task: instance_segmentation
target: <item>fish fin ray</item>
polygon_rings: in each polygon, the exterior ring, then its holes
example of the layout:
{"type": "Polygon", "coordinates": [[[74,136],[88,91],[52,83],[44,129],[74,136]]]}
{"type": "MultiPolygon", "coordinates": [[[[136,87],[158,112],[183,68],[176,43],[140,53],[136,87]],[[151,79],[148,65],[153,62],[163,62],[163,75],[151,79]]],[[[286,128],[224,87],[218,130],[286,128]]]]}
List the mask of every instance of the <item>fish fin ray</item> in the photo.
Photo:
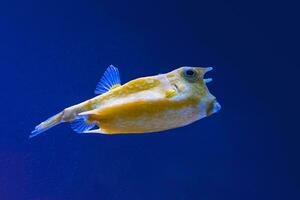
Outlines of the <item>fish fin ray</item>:
{"type": "Polygon", "coordinates": [[[106,70],[98,83],[95,90],[95,94],[102,94],[108,91],[121,85],[120,76],[118,68],[117,68],[112,65],[110,65],[106,70]]]}
{"type": "Polygon", "coordinates": [[[63,112],[61,112],[49,118],[45,121],[36,126],[34,130],[31,133],[29,137],[30,138],[32,138],[38,135],[55,126],[63,122],[62,118],[63,116],[63,112]]]}
{"type": "Polygon", "coordinates": [[[94,122],[90,123],[87,121],[87,117],[82,117],[72,122],[71,123],[71,127],[75,132],[80,133],[85,133],[83,132],[88,131],[96,126],[96,123],[94,122]]]}

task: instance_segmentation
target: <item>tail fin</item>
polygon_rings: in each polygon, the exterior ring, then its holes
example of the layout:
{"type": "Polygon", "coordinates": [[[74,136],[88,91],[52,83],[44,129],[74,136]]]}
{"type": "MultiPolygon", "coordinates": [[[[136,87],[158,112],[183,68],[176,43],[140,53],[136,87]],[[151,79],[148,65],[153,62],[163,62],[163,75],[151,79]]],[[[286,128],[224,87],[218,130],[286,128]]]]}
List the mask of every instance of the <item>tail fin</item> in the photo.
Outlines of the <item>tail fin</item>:
{"type": "Polygon", "coordinates": [[[63,112],[61,112],[53,116],[45,121],[41,123],[34,128],[36,129],[32,131],[29,137],[30,138],[34,137],[43,132],[51,128],[56,125],[60,124],[62,122],[63,112]]]}

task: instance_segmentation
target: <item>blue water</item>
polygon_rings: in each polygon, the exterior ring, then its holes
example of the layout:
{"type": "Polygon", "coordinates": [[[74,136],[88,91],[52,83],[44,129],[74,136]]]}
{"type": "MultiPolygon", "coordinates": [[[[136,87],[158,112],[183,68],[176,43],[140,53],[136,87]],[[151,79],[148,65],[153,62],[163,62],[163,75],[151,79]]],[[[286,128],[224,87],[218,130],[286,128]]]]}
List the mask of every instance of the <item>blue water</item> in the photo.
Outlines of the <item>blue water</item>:
{"type": "Polygon", "coordinates": [[[1,1],[0,36],[1,98],[0,170],[0,200],[78,200],[82,199],[121,200],[173,200],[226,199],[233,200],[288,199],[299,199],[299,156],[296,146],[299,142],[299,131],[288,124],[298,119],[296,98],[298,90],[292,90],[299,75],[296,70],[299,60],[293,56],[299,55],[297,6],[267,1],[178,1],[150,2],[138,1],[38,1],[1,1]],[[93,97],[93,92],[103,72],[111,63],[120,69],[122,82],[143,76],[165,73],[183,65],[198,66],[216,66],[208,75],[215,80],[208,87],[223,107],[220,112],[186,127],[155,134],[106,136],[102,135],[78,135],[67,125],[60,125],[38,137],[28,140],[29,134],[38,123],[67,107],[93,97]]]}

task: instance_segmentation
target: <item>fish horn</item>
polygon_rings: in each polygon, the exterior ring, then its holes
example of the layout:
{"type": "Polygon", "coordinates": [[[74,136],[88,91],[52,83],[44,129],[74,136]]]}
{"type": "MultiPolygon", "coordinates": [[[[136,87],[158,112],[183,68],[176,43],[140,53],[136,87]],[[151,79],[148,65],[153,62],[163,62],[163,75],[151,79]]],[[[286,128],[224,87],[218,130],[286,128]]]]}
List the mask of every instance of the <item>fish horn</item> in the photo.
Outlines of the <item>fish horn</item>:
{"type": "Polygon", "coordinates": [[[213,79],[211,78],[208,78],[204,79],[204,81],[205,83],[209,83],[213,81],[213,79]]]}
{"type": "Polygon", "coordinates": [[[206,67],[208,68],[204,68],[204,74],[208,72],[213,70],[213,67],[206,67]]]}

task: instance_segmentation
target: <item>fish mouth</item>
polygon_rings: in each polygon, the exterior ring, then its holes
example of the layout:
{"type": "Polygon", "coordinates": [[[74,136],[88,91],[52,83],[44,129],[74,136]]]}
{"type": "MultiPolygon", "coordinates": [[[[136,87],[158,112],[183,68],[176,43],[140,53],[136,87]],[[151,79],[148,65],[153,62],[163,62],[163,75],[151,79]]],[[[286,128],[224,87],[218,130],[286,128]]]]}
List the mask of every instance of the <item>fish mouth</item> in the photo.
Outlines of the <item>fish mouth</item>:
{"type": "Polygon", "coordinates": [[[210,103],[209,104],[206,111],[207,115],[208,116],[213,114],[221,110],[221,106],[217,100],[215,99],[210,103]]]}
{"type": "Polygon", "coordinates": [[[215,113],[219,111],[220,109],[221,111],[221,106],[216,100],[213,104],[213,112],[215,113]]]}
{"type": "MultiPolygon", "coordinates": [[[[208,72],[212,71],[213,69],[213,67],[208,67],[204,69],[204,73],[203,76],[208,72]]],[[[205,84],[212,82],[214,80],[211,78],[206,78],[204,79],[203,80],[205,84]]]]}

